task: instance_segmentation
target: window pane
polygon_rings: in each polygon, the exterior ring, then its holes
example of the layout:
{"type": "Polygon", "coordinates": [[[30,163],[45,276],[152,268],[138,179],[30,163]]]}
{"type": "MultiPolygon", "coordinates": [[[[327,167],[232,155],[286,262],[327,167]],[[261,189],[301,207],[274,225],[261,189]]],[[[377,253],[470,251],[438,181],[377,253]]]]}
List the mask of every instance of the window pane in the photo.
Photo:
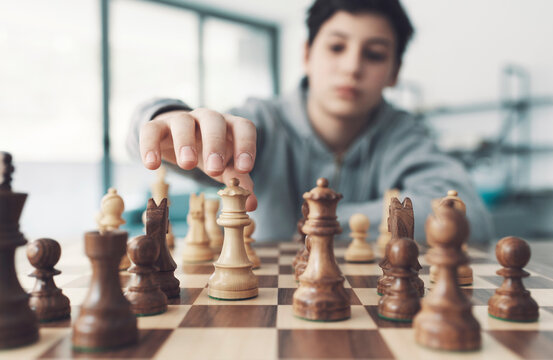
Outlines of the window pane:
{"type": "Polygon", "coordinates": [[[197,44],[198,36],[198,20],[194,13],[175,7],[135,0],[112,0],[110,9],[111,89],[111,134],[113,160],[120,162],[129,160],[125,147],[125,141],[131,115],[139,103],[154,97],[169,97],[182,99],[191,106],[198,106],[197,44]]]}
{"type": "Polygon", "coordinates": [[[240,105],[248,96],[269,97],[273,92],[273,83],[270,62],[271,50],[269,33],[259,29],[222,20],[212,18],[208,18],[205,23],[204,34],[205,94],[205,106],[221,111],[227,111],[230,107],[240,105]]]}

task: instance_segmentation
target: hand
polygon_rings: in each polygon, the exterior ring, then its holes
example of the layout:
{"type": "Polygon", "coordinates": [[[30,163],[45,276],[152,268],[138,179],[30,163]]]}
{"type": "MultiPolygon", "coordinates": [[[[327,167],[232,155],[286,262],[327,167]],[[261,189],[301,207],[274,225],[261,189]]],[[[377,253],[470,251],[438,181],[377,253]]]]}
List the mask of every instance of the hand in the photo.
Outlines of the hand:
{"type": "Polygon", "coordinates": [[[230,179],[234,177],[238,178],[241,186],[252,192],[246,203],[246,211],[254,211],[257,206],[257,200],[253,192],[253,182],[249,174],[254,165],[256,153],[256,128],[250,120],[227,114],[223,114],[204,108],[200,108],[189,112],[180,110],[161,114],[142,126],[140,133],[140,151],[143,164],[147,168],[153,170],[159,167],[162,159],[177,165],[182,169],[189,170],[197,167],[210,177],[226,185],[230,179]]]}

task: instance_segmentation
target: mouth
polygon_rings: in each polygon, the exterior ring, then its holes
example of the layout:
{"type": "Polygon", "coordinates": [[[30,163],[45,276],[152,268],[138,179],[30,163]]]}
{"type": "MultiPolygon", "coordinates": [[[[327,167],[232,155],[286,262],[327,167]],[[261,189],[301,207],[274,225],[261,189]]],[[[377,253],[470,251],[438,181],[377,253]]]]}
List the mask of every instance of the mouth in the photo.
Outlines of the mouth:
{"type": "Polygon", "coordinates": [[[339,98],[347,100],[356,100],[360,95],[360,91],[356,88],[352,86],[336,86],[334,89],[339,98]]]}

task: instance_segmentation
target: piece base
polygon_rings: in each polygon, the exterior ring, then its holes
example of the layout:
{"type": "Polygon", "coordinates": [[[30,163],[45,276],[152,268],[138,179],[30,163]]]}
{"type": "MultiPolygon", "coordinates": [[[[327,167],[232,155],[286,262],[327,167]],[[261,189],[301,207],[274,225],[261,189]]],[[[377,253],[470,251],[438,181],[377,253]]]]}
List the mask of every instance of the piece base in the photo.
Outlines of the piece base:
{"type": "Polygon", "coordinates": [[[243,300],[253,298],[258,296],[258,288],[243,290],[232,291],[228,290],[219,290],[208,287],[208,296],[215,299],[222,300],[243,300]]]}
{"type": "Polygon", "coordinates": [[[489,317],[499,320],[508,322],[521,323],[531,323],[536,322],[539,320],[539,316],[533,319],[525,320],[517,320],[499,317],[488,313],[489,317]]]}
{"type": "Polygon", "coordinates": [[[379,311],[378,316],[381,318],[385,320],[390,321],[404,323],[412,323],[412,318],[410,319],[400,319],[388,317],[384,315],[382,315],[379,311]]]}
{"type": "Polygon", "coordinates": [[[160,311],[149,313],[135,313],[135,316],[138,317],[145,317],[158,315],[166,312],[168,310],[166,309],[160,311]]]}
{"type": "Polygon", "coordinates": [[[344,318],[328,319],[329,320],[321,319],[312,319],[304,317],[297,315],[295,315],[293,316],[299,319],[313,322],[326,323],[338,322],[341,321],[347,320],[352,317],[350,316],[344,318]]]}

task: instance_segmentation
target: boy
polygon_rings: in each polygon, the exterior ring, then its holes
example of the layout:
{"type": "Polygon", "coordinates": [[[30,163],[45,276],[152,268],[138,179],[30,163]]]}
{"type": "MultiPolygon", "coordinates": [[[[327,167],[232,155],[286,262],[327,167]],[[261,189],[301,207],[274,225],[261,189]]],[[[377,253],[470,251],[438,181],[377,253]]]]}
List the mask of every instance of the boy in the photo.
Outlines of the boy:
{"type": "Polygon", "coordinates": [[[396,84],[405,49],[413,33],[412,25],[398,0],[317,0],[309,10],[307,23],[310,34],[305,46],[304,67],[307,76],[295,92],[285,97],[270,100],[248,99],[244,105],[223,114],[207,109],[191,109],[182,101],[170,99],[156,99],[144,105],[136,112],[128,141],[130,151],[141,158],[147,169],[157,169],[163,160],[174,165],[200,181],[208,182],[212,180],[227,183],[230,178],[238,177],[243,187],[253,191],[255,183],[255,195],[248,197],[247,208],[257,223],[257,239],[286,239],[292,236],[301,213],[302,194],[315,186],[317,178],[326,176],[332,188],[344,196],[338,206],[338,218],[345,230],[350,216],[359,211],[371,219],[373,236],[382,218],[382,200],[385,190],[399,188],[402,198],[408,196],[413,200],[415,219],[415,239],[424,241],[424,222],[431,211],[431,199],[444,197],[449,189],[455,189],[466,204],[472,241],[487,241],[492,237],[490,218],[469,180],[468,174],[458,162],[438,152],[423,127],[408,114],[394,108],[382,98],[384,88],[396,84]]]}

